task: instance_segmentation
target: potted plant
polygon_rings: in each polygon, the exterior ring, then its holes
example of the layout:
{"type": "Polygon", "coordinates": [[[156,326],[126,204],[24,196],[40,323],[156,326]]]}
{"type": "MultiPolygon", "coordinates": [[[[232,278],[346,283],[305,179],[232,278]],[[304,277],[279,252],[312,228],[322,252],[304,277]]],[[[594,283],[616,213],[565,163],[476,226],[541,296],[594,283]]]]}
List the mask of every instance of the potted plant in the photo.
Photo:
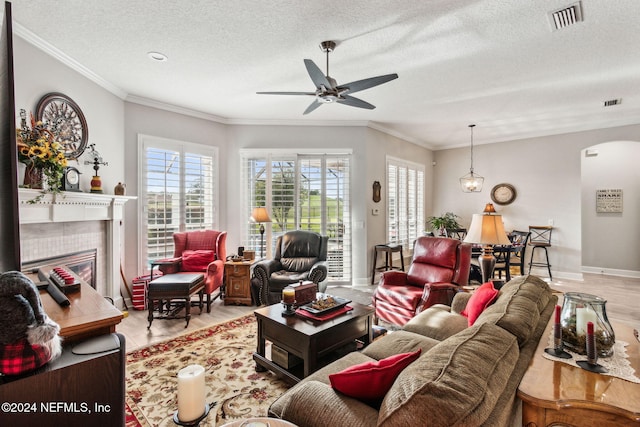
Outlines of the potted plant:
{"type": "Polygon", "coordinates": [[[446,236],[446,229],[460,228],[461,227],[457,220],[459,216],[451,212],[447,212],[442,215],[437,217],[435,216],[429,217],[427,221],[435,235],[446,236]]]}

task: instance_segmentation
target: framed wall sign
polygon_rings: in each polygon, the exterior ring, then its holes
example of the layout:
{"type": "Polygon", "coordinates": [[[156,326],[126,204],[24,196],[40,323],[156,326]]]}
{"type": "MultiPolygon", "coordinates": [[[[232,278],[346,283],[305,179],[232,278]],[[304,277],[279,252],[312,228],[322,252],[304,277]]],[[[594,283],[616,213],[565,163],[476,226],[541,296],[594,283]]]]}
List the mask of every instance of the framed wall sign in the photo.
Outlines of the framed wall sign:
{"type": "Polygon", "coordinates": [[[596,190],[596,213],[621,213],[623,210],[623,189],[603,189],[601,190],[596,190]]]}

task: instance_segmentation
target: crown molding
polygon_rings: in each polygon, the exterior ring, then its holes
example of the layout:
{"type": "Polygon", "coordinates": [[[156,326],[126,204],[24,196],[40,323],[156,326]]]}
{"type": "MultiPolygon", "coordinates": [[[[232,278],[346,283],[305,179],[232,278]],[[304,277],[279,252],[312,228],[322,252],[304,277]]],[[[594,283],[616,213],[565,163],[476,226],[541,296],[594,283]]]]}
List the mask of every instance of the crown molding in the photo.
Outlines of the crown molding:
{"type": "Polygon", "coordinates": [[[14,21],[13,26],[14,33],[29,43],[80,74],[116,96],[124,100],[127,94],[126,92],[104,79],[58,49],[18,23],[14,21]]]}

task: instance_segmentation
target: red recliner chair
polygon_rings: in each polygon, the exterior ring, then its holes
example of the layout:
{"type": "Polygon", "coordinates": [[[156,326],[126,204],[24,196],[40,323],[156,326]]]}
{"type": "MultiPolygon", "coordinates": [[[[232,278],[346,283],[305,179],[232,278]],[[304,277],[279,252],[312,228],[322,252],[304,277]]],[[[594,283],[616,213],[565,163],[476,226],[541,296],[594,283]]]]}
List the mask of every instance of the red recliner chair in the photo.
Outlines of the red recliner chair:
{"type": "Polygon", "coordinates": [[[471,255],[471,246],[456,239],[423,236],[418,238],[415,243],[412,262],[408,272],[394,270],[383,272],[379,284],[373,296],[376,319],[381,319],[392,324],[402,326],[419,313],[434,304],[441,304],[450,305],[460,286],[468,285],[471,255]]]}
{"type": "MultiPolygon", "coordinates": [[[[202,230],[201,231],[179,232],[173,234],[174,244],[174,258],[164,259],[157,267],[165,274],[174,274],[182,272],[200,272],[204,273],[207,311],[209,314],[212,300],[211,294],[222,286],[224,274],[224,263],[226,259],[226,231],[202,230]]],[[[220,292],[213,299],[220,296],[220,292]]]]}

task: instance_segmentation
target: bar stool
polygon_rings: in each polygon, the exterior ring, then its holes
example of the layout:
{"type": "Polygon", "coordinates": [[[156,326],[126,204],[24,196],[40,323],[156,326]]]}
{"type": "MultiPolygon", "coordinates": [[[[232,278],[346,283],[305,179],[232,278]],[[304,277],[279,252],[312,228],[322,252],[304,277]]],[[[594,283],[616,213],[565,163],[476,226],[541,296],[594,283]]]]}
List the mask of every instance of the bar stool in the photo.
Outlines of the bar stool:
{"type": "Polygon", "coordinates": [[[383,244],[375,245],[374,250],[374,254],[372,275],[371,284],[374,284],[375,275],[377,270],[384,271],[395,269],[404,271],[404,265],[403,248],[401,244],[390,244],[383,244]],[[385,254],[385,262],[384,266],[376,267],[377,263],[378,253],[383,251],[385,254]],[[401,267],[393,267],[393,253],[399,252],[400,254],[401,267]]]}
{"type": "Polygon", "coordinates": [[[530,274],[532,266],[539,267],[546,267],[548,271],[550,280],[552,280],[551,268],[549,261],[547,248],[551,246],[551,235],[553,227],[551,226],[529,226],[530,237],[528,244],[532,247],[529,268],[529,274],[530,274]],[[535,250],[539,248],[544,249],[546,262],[539,261],[533,262],[535,250]]]}

